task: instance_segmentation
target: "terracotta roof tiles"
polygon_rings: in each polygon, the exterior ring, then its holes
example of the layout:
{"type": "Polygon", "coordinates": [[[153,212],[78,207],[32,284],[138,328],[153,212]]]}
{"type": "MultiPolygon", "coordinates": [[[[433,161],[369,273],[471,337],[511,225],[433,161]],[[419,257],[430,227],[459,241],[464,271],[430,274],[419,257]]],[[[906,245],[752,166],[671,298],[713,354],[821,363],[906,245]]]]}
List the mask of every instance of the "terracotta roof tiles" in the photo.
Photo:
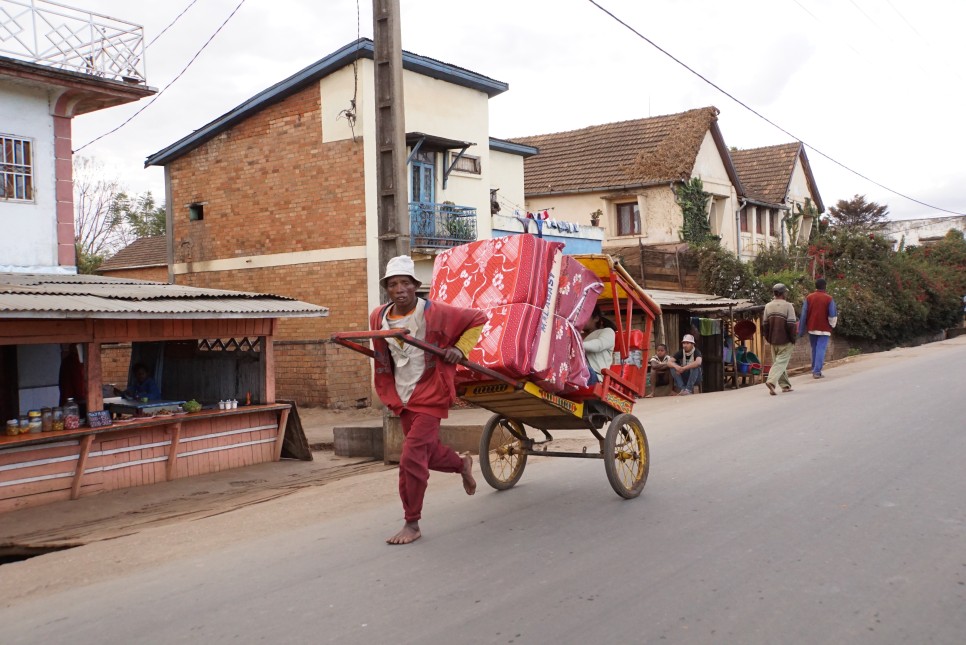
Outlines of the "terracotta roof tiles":
{"type": "Polygon", "coordinates": [[[607,188],[633,184],[649,184],[689,178],[705,135],[716,122],[718,111],[715,107],[705,107],[676,114],[598,125],[566,132],[512,138],[514,142],[537,147],[540,153],[525,160],[525,192],[529,195],[607,188]]]}
{"type": "Polygon", "coordinates": [[[731,152],[732,159],[748,198],[772,204],[779,204],[784,202],[795,166],[803,145],[798,142],[731,152]]]}
{"type": "Polygon", "coordinates": [[[167,264],[166,236],[159,236],[139,238],[129,245],[119,251],[113,256],[102,263],[98,270],[100,272],[114,270],[163,265],[167,264]]]}

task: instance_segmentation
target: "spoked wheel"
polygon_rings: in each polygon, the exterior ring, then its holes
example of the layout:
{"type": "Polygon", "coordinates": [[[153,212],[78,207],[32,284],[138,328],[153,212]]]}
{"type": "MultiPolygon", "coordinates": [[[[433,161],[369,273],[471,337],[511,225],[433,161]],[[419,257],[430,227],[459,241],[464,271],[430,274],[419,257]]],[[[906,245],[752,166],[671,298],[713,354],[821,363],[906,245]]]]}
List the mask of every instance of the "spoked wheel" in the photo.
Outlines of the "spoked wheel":
{"type": "Polygon", "coordinates": [[[632,414],[620,414],[611,421],[606,434],[604,460],[607,477],[615,492],[623,498],[630,499],[637,497],[642,491],[647,479],[649,467],[649,449],[647,439],[641,422],[632,414]]]}
{"type": "Polygon", "coordinates": [[[522,475],[527,461],[527,452],[521,438],[526,436],[523,426],[517,422],[509,420],[498,414],[491,417],[484,427],[481,437],[479,456],[481,470],[485,480],[493,489],[506,490],[514,486],[522,475]]]}

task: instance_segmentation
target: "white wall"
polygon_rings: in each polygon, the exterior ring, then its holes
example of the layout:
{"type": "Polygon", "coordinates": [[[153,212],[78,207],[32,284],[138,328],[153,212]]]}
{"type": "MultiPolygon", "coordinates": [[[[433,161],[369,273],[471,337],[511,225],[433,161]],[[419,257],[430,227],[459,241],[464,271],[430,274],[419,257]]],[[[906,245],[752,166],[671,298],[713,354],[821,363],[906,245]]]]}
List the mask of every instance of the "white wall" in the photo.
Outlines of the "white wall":
{"type": "Polygon", "coordinates": [[[490,158],[490,189],[498,189],[498,194],[501,199],[501,214],[512,216],[514,207],[525,209],[524,176],[524,156],[491,150],[489,154],[490,158]]]}
{"type": "MultiPolygon", "coordinates": [[[[404,70],[403,75],[406,132],[416,132],[475,143],[465,153],[480,158],[481,171],[479,175],[454,171],[449,177],[446,189],[442,187],[444,155],[436,154],[436,202],[450,201],[458,205],[477,208],[478,238],[483,239],[491,237],[489,190],[493,183],[489,137],[488,96],[482,92],[404,70]]],[[[352,64],[320,80],[323,142],[345,140],[354,135],[348,121],[338,114],[349,106],[355,90],[356,94],[356,114],[355,135],[364,137],[364,149],[366,221],[366,246],[370,309],[378,304],[379,290],[376,278],[382,269],[378,264],[375,121],[374,100],[374,63],[370,60],[358,60],[358,90],[352,64]]],[[[422,278],[431,274],[432,260],[417,261],[417,272],[422,278]]],[[[498,162],[501,183],[510,171],[508,163],[498,162]]],[[[519,164],[519,199],[522,204],[523,168],[519,164]]]]}
{"type": "Polygon", "coordinates": [[[43,270],[57,267],[56,207],[53,123],[47,91],[0,81],[0,133],[32,140],[34,202],[15,202],[0,200],[0,270],[11,271],[34,269],[43,270]]]}
{"type": "Polygon", "coordinates": [[[712,199],[709,203],[709,211],[714,206],[714,215],[711,219],[712,234],[721,236],[721,245],[734,253],[737,249],[735,214],[738,202],[736,190],[732,183],[711,132],[707,131],[705,135],[698,153],[692,175],[701,179],[704,186],[704,190],[712,195],[712,199]]]}

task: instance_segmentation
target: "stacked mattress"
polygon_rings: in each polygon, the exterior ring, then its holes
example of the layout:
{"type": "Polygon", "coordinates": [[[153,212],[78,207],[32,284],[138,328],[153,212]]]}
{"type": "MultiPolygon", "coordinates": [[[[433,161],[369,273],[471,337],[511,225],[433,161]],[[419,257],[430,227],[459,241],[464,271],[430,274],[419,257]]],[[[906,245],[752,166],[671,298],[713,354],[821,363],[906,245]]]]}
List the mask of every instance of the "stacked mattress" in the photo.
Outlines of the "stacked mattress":
{"type": "MultiPolygon", "coordinates": [[[[530,378],[551,392],[565,392],[586,386],[589,373],[579,331],[590,315],[603,286],[598,277],[575,260],[562,254],[563,245],[529,235],[519,235],[475,242],[451,249],[436,257],[429,299],[482,310],[488,316],[480,340],[469,356],[469,360],[514,378],[530,378]]],[[[461,366],[457,376],[461,383],[486,378],[461,366]]]]}

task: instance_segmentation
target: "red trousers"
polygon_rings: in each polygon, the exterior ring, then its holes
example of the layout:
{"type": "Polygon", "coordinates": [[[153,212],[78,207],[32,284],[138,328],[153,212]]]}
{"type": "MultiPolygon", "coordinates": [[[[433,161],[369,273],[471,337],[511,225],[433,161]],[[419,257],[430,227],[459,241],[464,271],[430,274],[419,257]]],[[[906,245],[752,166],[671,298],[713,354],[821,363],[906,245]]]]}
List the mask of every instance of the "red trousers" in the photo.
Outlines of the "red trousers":
{"type": "Polygon", "coordinates": [[[461,473],[463,468],[463,460],[453,449],[441,443],[439,435],[440,419],[429,415],[403,410],[400,416],[404,437],[399,467],[399,492],[404,510],[406,522],[418,521],[421,517],[424,496],[429,477],[429,469],[441,472],[461,473]]]}

